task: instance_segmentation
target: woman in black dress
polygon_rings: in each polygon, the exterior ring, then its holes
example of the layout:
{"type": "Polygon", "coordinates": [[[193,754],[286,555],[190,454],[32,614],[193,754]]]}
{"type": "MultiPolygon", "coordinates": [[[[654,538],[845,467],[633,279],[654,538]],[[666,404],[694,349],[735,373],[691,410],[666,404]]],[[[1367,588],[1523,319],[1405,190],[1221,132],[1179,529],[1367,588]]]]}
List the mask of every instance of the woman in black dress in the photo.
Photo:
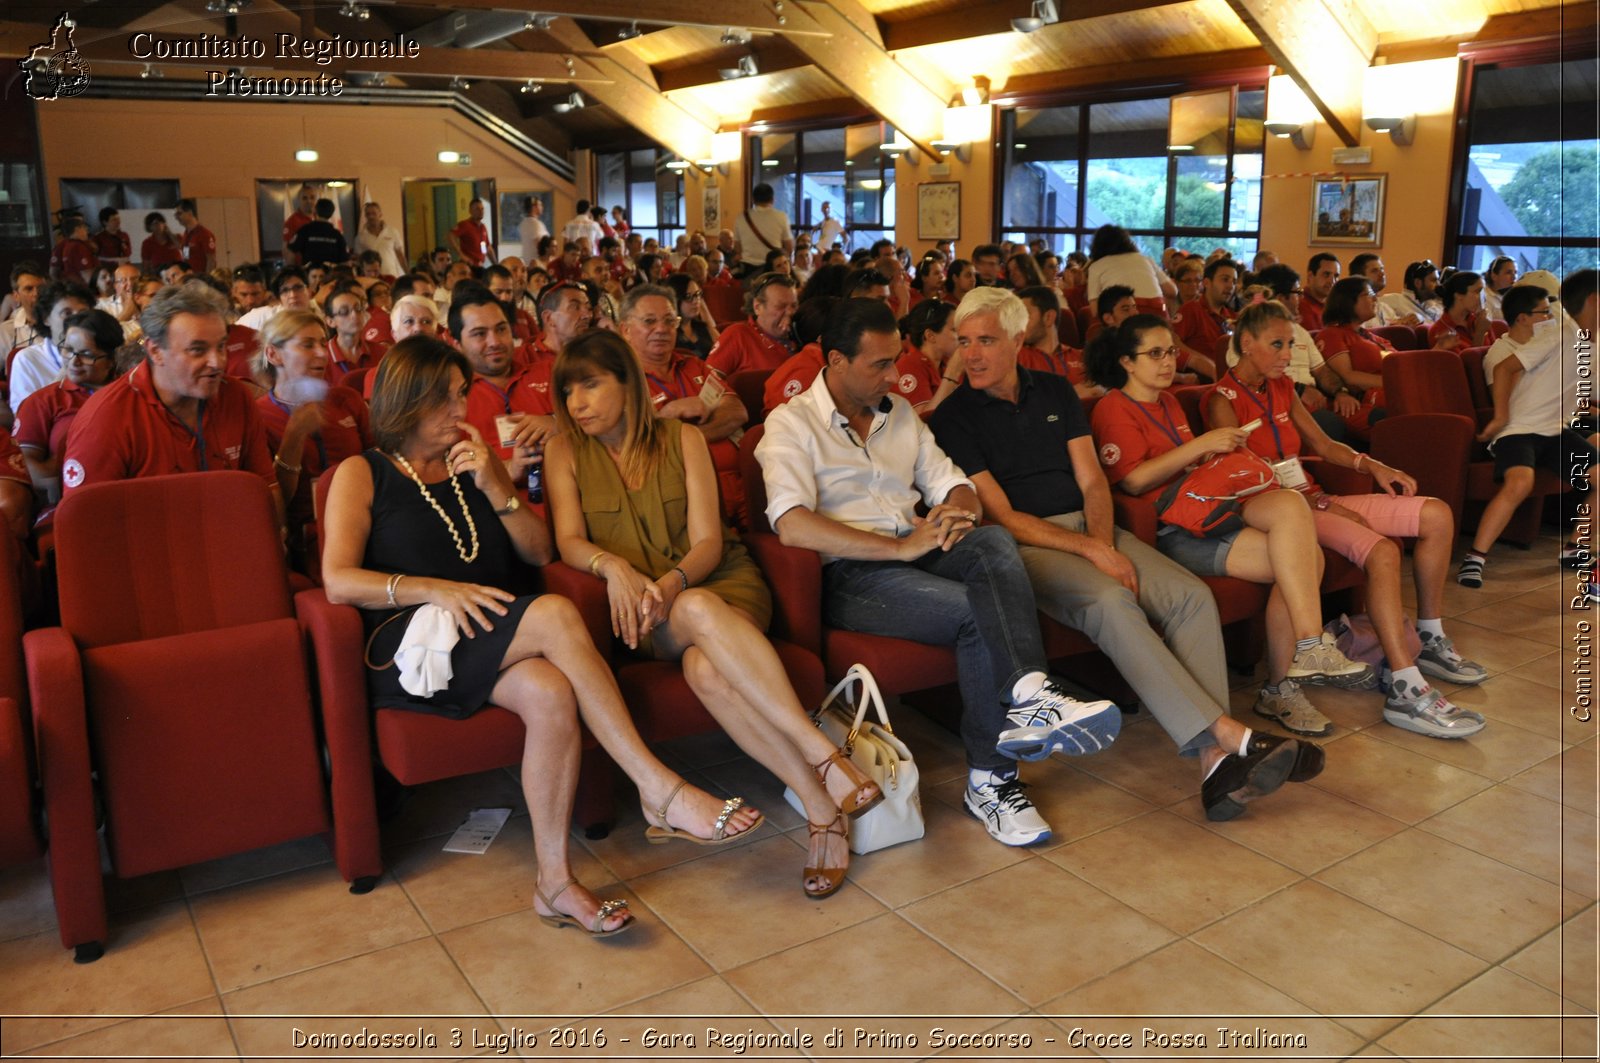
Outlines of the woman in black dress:
{"type": "Polygon", "coordinates": [[[503,464],[464,415],[473,371],[463,355],[435,338],[416,336],[392,347],[377,374],[371,407],[376,449],[340,464],[331,486],[325,515],[324,578],[329,600],[361,607],[369,636],[369,687],[374,705],[463,718],[492,703],[518,714],[527,729],[521,776],[538,854],[535,912],[551,926],[577,925],[595,934],[615,933],[631,921],[624,902],[602,902],[571,878],[566,843],[579,766],[579,718],[640,790],[651,841],[680,838],[710,845],[759,827],[762,815],[736,798],[723,803],[685,782],[650,753],[632,724],[618,688],[571,601],[555,595],[518,596],[508,591],[514,557],[541,566],[554,556],[548,529],[521,501],[503,464]],[[393,660],[408,624],[433,622],[458,632],[447,686],[423,696],[402,688],[399,667],[376,667],[393,660]]]}

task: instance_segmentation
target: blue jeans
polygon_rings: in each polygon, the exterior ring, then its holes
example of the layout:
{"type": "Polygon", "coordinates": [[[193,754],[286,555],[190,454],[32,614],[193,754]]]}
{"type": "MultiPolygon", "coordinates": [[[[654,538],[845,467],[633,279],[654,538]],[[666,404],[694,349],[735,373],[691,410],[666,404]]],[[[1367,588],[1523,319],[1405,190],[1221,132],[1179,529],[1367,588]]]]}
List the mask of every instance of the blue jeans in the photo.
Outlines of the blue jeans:
{"type": "Polygon", "coordinates": [[[976,528],[948,552],[935,550],[912,562],[840,560],[823,569],[824,618],[830,626],[858,632],[903,638],[928,644],[955,646],[963,710],[961,728],[969,768],[992,770],[1014,768],[1016,762],[995,752],[1015,681],[1026,673],[1047,670],[1032,587],[1012,536],[1002,527],[991,525],[976,528]]]}

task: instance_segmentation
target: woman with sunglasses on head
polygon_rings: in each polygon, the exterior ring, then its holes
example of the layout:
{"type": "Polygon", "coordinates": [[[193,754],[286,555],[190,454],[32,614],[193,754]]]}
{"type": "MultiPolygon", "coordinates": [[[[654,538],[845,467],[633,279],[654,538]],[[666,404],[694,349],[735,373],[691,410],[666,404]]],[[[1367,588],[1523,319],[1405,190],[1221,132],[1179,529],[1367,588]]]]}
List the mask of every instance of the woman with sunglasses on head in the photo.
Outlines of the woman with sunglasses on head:
{"type": "MultiPolygon", "coordinates": [[[[1423,673],[1454,683],[1475,684],[1487,677],[1482,666],[1462,658],[1444,632],[1441,619],[1442,594],[1456,533],[1451,509],[1439,499],[1417,495],[1414,477],[1327,438],[1302,404],[1286,374],[1293,336],[1289,312],[1273,301],[1250,307],[1240,315],[1232,342],[1236,363],[1214,387],[1207,401],[1209,422],[1233,432],[1242,423],[1255,425],[1245,444],[1275,466],[1280,484],[1303,496],[1313,507],[1317,542],[1348,558],[1366,573],[1368,611],[1386,657],[1384,718],[1396,727],[1439,738],[1465,738],[1483,730],[1483,716],[1456,707],[1423,679],[1423,673]],[[1370,474],[1384,493],[1336,496],[1322,490],[1300,463],[1302,443],[1321,461],[1370,474]],[[1414,657],[1407,648],[1401,590],[1401,550],[1390,535],[1416,539],[1413,561],[1422,652],[1414,657]]],[[[1312,717],[1303,733],[1318,733],[1319,717],[1312,717]]],[[[1320,718],[1321,734],[1332,725],[1320,718]]]]}
{"type": "Polygon", "coordinates": [[[1484,282],[1479,274],[1469,271],[1456,271],[1439,286],[1438,293],[1445,311],[1428,329],[1428,339],[1434,349],[1457,351],[1490,343],[1490,315],[1484,310],[1484,282]]]}
{"type": "Polygon", "coordinates": [[[681,661],[686,681],[732,738],[802,797],[812,840],[801,886],[809,898],[827,897],[842,885],[848,863],[848,817],[881,798],[881,791],[809,721],[765,632],[771,617],[771,597],[763,578],[739,541],[719,520],[717,480],[709,447],[699,429],[672,418],[654,416],[640,360],[620,336],[590,331],[568,344],[557,360],[552,381],[561,433],[548,444],[545,464],[558,550],[566,564],[588,569],[606,581],[614,634],[642,658],[681,661]]]}
{"type": "Polygon", "coordinates": [[[124,341],[124,330],[114,317],[100,309],[78,311],[64,318],[61,351],[64,363],[62,378],[29,394],[17,411],[13,437],[22,450],[34,487],[45,494],[52,506],[61,495],[60,471],[69,428],[76,414],[96,390],[117,377],[115,354],[124,341]]]}
{"type": "Polygon", "coordinates": [[[702,286],[686,273],[678,272],[668,276],[664,282],[675,294],[680,319],[677,348],[694,354],[703,359],[709,355],[717,340],[718,330],[705,303],[702,286]]]}
{"type": "Polygon", "coordinates": [[[910,291],[910,305],[913,310],[925,300],[942,300],[946,275],[946,264],[943,255],[937,252],[929,252],[919,262],[910,291]]]}
{"type": "MultiPolygon", "coordinates": [[[[1301,683],[1346,686],[1371,685],[1373,669],[1347,659],[1322,630],[1320,592],[1324,556],[1317,546],[1311,510],[1296,491],[1268,490],[1243,498],[1240,514],[1245,527],[1221,536],[1201,537],[1173,525],[1163,525],[1156,548],[1199,576],[1228,576],[1273,586],[1266,607],[1267,679],[1255,702],[1255,713],[1278,721],[1295,734],[1317,737],[1332,729],[1300,690],[1301,683]]],[[[1168,391],[1175,375],[1179,348],[1165,320],[1140,313],[1098,333],[1086,352],[1088,375],[1109,392],[1094,405],[1092,431],[1111,486],[1154,503],[1200,464],[1243,447],[1249,434],[1238,427],[1217,427],[1196,438],[1179,401],[1168,391]]]]}

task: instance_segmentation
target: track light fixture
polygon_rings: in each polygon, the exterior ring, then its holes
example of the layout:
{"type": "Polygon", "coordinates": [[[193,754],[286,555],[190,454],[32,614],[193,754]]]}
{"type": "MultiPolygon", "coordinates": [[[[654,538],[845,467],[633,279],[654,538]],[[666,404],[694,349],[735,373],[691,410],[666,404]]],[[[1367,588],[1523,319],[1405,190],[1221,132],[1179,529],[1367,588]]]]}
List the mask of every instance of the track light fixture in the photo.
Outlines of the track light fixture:
{"type": "Polygon", "coordinates": [[[720,68],[717,73],[722,80],[732,80],[756,76],[760,73],[756,58],[751,54],[746,54],[738,60],[736,66],[729,68],[720,68]]]}
{"type": "Polygon", "coordinates": [[[556,16],[546,14],[531,14],[526,19],[524,25],[525,30],[546,31],[553,22],[556,16]]]}
{"type": "Polygon", "coordinates": [[[741,45],[750,43],[751,36],[749,32],[728,27],[719,38],[721,43],[725,45],[741,45]]]}
{"type": "Polygon", "coordinates": [[[1046,25],[1055,23],[1060,19],[1055,0],[1033,0],[1030,17],[1010,19],[1011,28],[1018,32],[1028,34],[1038,31],[1046,25]]]}
{"type": "Polygon", "coordinates": [[[580,92],[574,91],[563,100],[553,105],[553,110],[559,113],[566,113],[584,108],[585,100],[580,92]]]}
{"type": "Polygon", "coordinates": [[[536,94],[542,92],[544,87],[542,83],[534,81],[530,79],[519,88],[520,94],[536,94]]]}
{"type": "Polygon", "coordinates": [[[630,22],[628,26],[618,30],[616,35],[618,40],[630,40],[641,36],[642,31],[639,28],[636,20],[630,22]]]}

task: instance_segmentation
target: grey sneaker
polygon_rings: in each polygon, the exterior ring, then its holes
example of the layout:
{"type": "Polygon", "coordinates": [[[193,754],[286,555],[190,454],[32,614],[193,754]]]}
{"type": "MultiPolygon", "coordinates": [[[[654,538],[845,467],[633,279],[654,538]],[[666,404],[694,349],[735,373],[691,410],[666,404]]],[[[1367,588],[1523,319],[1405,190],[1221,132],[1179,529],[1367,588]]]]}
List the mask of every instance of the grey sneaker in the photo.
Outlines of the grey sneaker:
{"type": "Polygon", "coordinates": [[[966,787],[964,806],[969,813],[984,822],[990,836],[1005,845],[1019,847],[1033,845],[1051,837],[1051,829],[1023,793],[1024,784],[1016,776],[1001,782],[966,787]]]}
{"type": "Polygon", "coordinates": [[[1114,703],[1104,700],[1085,703],[1073,698],[1052,679],[1045,682],[1038,694],[1024,703],[1013,706],[1007,713],[1007,721],[1011,726],[998,736],[996,749],[1001,755],[1018,760],[1032,761],[1044,759],[1057,751],[1072,755],[1093,753],[1110,746],[1120,732],[1122,712],[1114,703]]]}
{"type": "Polygon", "coordinates": [[[1315,708],[1305,696],[1295,681],[1287,679],[1279,684],[1277,692],[1271,692],[1264,685],[1259,693],[1253,709],[1256,714],[1275,721],[1293,733],[1310,737],[1321,737],[1330,734],[1334,728],[1332,722],[1315,708]]]}
{"type": "Polygon", "coordinates": [[[1427,675],[1465,685],[1475,685],[1487,679],[1487,670],[1478,663],[1463,658],[1456,650],[1451,639],[1446,636],[1434,636],[1423,632],[1421,652],[1417,655],[1416,664],[1427,675]]]}
{"type": "Polygon", "coordinates": [[[1319,644],[1309,649],[1296,653],[1286,675],[1297,683],[1334,686],[1349,689],[1370,689],[1376,685],[1377,675],[1371,665],[1351,660],[1340,651],[1333,636],[1325,632],[1321,636],[1319,644]]]}
{"type": "Polygon", "coordinates": [[[1467,738],[1478,733],[1486,726],[1486,720],[1481,714],[1455,706],[1433,687],[1425,685],[1420,691],[1402,691],[1403,683],[1398,683],[1385,703],[1384,714],[1386,721],[1400,728],[1436,738],[1449,739],[1467,738]]]}

